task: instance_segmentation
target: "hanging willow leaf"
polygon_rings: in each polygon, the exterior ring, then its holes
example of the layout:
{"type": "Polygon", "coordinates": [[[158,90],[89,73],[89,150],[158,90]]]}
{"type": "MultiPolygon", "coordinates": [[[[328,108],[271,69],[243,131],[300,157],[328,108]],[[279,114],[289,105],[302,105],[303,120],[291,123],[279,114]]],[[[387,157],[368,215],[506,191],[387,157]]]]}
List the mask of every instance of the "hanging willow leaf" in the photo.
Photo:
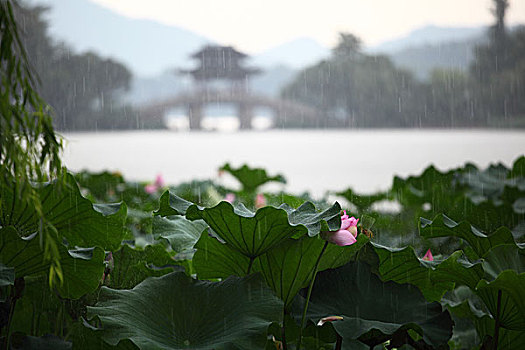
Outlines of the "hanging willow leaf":
{"type": "Polygon", "coordinates": [[[88,307],[88,314],[92,317],[96,316],[101,320],[103,328],[103,337],[109,344],[116,345],[121,339],[129,339],[141,349],[215,349],[227,344],[234,344],[239,341],[249,341],[251,336],[265,331],[272,321],[280,321],[282,310],[282,304],[255,274],[244,278],[231,277],[221,282],[211,282],[194,280],[181,273],[172,273],[158,278],[149,278],[131,290],[115,290],[103,287],[101,291],[101,301],[94,307],[88,307]]]}

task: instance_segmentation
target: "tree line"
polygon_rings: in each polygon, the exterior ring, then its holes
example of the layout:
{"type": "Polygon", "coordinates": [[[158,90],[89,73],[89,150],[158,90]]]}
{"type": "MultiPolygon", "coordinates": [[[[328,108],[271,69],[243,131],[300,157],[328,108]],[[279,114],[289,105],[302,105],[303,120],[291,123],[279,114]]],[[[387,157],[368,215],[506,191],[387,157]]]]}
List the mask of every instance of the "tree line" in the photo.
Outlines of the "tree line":
{"type": "MultiPolygon", "coordinates": [[[[494,0],[495,24],[488,29],[486,43],[477,46],[474,53],[475,58],[468,71],[436,69],[426,81],[418,81],[411,71],[397,67],[388,56],[365,54],[358,37],[348,33],[341,33],[337,44],[329,58],[299,72],[294,79],[282,89],[281,97],[316,107],[322,115],[316,123],[294,125],[289,122],[283,127],[525,127],[525,26],[509,32],[505,25],[505,14],[508,7],[508,0],[494,0]]],[[[121,103],[119,97],[129,89],[132,75],[128,68],[113,59],[104,58],[92,52],[76,53],[66,44],[54,42],[48,35],[48,23],[42,18],[47,8],[40,6],[30,6],[18,1],[13,8],[21,33],[21,40],[26,49],[28,60],[40,79],[36,87],[44,100],[52,107],[53,123],[58,130],[157,128],[164,127],[144,119],[128,105],[121,103]]]]}
{"type": "Polygon", "coordinates": [[[57,130],[122,129],[152,127],[143,122],[137,112],[128,105],[121,102],[120,98],[130,87],[132,74],[126,66],[114,59],[102,57],[93,52],[76,53],[67,44],[54,42],[48,35],[48,24],[44,17],[47,7],[41,6],[30,6],[21,1],[13,3],[13,12],[19,27],[21,41],[26,50],[28,61],[38,78],[36,88],[43,100],[47,102],[52,109],[53,123],[57,130]]]}
{"type": "Polygon", "coordinates": [[[504,25],[505,14],[508,4],[508,0],[494,0],[495,24],[489,28],[485,43],[477,46],[474,53],[475,59],[468,71],[436,69],[427,81],[419,82],[410,71],[396,67],[387,56],[369,55],[363,52],[359,38],[351,34],[341,32],[338,45],[333,49],[331,57],[301,71],[294,80],[282,90],[282,97],[299,101],[318,108],[323,115],[316,124],[302,126],[342,127],[525,127],[525,26],[509,31],[504,25]]]}

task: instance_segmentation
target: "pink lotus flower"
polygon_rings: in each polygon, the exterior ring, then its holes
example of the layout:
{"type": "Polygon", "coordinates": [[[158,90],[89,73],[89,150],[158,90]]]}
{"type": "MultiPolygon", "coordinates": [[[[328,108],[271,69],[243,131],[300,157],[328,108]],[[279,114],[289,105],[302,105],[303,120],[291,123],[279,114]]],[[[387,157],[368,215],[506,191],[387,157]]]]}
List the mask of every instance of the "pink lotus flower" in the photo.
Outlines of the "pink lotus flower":
{"type": "Polygon", "coordinates": [[[155,181],[153,184],[147,184],[144,189],[146,193],[151,194],[155,193],[156,192],[160,189],[165,186],[165,181],[162,175],[163,174],[157,174],[155,181]]]}
{"type": "Polygon", "coordinates": [[[165,186],[165,181],[162,174],[157,174],[154,185],[155,184],[158,188],[161,188],[165,186]]]}
{"type": "Polygon", "coordinates": [[[343,211],[343,215],[341,217],[341,226],[338,231],[326,232],[324,233],[324,237],[328,242],[336,244],[340,246],[345,246],[354,244],[356,242],[357,230],[357,225],[359,220],[354,217],[349,217],[346,213],[346,211],[343,211]]]}
{"type": "Polygon", "coordinates": [[[151,194],[155,193],[157,190],[158,189],[156,185],[154,184],[147,184],[144,189],[146,193],[151,194]]]}
{"type": "Polygon", "coordinates": [[[428,249],[426,253],[423,257],[422,260],[429,261],[434,261],[433,256],[430,249],[428,249]]]}
{"type": "Polygon", "coordinates": [[[236,198],[235,194],[231,193],[227,193],[225,196],[224,200],[227,202],[232,203],[234,202],[236,198]]]}
{"type": "Polygon", "coordinates": [[[265,206],[266,204],[266,199],[264,195],[260,193],[258,194],[257,195],[255,201],[255,208],[261,208],[265,206]]]}

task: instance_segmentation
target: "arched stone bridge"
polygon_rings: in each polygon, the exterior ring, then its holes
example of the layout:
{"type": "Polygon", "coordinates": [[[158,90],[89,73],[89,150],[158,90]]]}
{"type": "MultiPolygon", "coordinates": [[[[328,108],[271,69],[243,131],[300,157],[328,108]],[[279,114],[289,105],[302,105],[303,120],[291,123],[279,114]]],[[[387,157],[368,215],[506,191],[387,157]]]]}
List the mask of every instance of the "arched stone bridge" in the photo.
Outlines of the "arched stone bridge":
{"type": "Polygon", "coordinates": [[[237,105],[241,129],[250,129],[253,115],[253,109],[257,107],[263,107],[271,109],[274,115],[274,126],[278,125],[282,125],[284,121],[292,121],[296,124],[301,124],[306,121],[311,122],[318,118],[320,114],[317,109],[295,102],[251,93],[243,90],[227,89],[204,89],[181,93],[176,96],[153,102],[140,108],[141,117],[149,119],[156,118],[162,119],[170,109],[184,107],[188,112],[190,129],[197,130],[201,128],[201,122],[204,116],[203,110],[207,105],[221,103],[225,103],[237,105]]]}

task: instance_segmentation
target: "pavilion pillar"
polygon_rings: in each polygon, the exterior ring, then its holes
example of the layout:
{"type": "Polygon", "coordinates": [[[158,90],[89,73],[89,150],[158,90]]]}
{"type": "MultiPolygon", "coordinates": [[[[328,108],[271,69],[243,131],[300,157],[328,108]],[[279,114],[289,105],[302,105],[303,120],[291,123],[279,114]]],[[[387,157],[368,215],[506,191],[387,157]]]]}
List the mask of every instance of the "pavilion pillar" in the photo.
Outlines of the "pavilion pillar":
{"type": "Polygon", "coordinates": [[[190,130],[200,130],[201,128],[201,123],[203,116],[203,108],[202,104],[197,104],[193,103],[188,105],[188,112],[189,124],[190,130]]]}
{"type": "Polygon", "coordinates": [[[238,117],[240,121],[240,129],[243,130],[251,129],[252,125],[253,112],[253,108],[251,104],[241,102],[239,105],[238,110],[238,117]]]}

